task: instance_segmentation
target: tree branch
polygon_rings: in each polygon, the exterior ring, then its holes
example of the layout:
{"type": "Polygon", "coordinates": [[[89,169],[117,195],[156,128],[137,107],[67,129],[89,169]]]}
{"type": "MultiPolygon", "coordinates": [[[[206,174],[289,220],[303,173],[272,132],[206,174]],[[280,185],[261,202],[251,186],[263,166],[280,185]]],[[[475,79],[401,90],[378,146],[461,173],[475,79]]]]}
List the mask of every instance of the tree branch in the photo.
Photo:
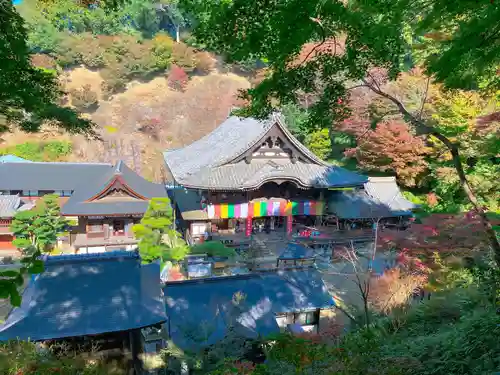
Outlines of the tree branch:
{"type": "Polygon", "coordinates": [[[500,243],[488,217],[486,213],[478,201],[467,179],[460,156],[459,149],[457,145],[436,129],[415,116],[408,111],[402,102],[393,96],[381,90],[379,86],[375,87],[365,79],[363,79],[364,84],[377,94],[391,101],[401,112],[408,122],[423,133],[432,135],[442,142],[450,151],[455,168],[457,172],[462,189],[468,198],[474,209],[481,218],[487,236],[494,253],[495,261],[500,268],[500,243]]]}
{"type": "Polygon", "coordinates": [[[418,117],[421,121],[425,104],[427,99],[429,87],[430,85],[430,78],[429,76],[426,83],[426,87],[424,95],[422,99],[421,107],[419,113],[418,117]]]}
{"type": "Polygon", "coordinates": [[[326,34],[322,24],[320,20],[316,18],[310,17],[311,20],[319,25],[321,31],[322,37],[322,39],[320,43],[316,44],[306,56],[303,60],[299,65],[301,65],[308,60],[312,53],[314,52],[326,42],[326,34]]]}

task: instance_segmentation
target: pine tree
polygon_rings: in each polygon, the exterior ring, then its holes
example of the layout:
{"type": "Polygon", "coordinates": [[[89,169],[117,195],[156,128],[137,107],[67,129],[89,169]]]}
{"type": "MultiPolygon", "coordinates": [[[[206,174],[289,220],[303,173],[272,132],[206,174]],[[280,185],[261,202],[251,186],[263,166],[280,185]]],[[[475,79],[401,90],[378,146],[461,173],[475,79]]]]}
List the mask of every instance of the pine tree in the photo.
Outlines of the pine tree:
{"type": "Polygon", "coordinates": [[[139,251],[143,262],[149,263],[157,260],[166,261],[178,261],[183,259],[189,252],[189,248],[186,243],[181,237],[180,233],[174,229],[174,223],[173,212],[169,198],[154,198],[150,201],[149,206],[140,223],[133,226],[133,231],[136,237],[139,241],[139,251]]]}

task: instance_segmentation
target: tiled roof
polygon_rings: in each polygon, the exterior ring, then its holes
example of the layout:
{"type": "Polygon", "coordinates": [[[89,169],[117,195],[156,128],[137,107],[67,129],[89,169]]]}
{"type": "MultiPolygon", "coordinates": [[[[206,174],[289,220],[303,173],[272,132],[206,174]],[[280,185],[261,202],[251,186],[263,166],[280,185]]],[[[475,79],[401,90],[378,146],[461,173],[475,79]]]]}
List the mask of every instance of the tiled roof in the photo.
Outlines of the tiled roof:
{"type": "Polygon", "coordinates": [[[9,163],[0,163],[0,190],[74,190],[79,184],[93,181],[114,166],[110,164],[96,163],[74,163],[52,162],[19,162],[9,163]]]}
{"type": "Polygon", "coordinates": [[[407,213],[411,210],[416,209],[417,205],[404,198],[399,187],[398,186],[395,177],[369,177],[369,181],[364,186],[368,194],[374,198],[390,206],[392,211],[395,212],[407,213]]]}
{"type": "Polygon", "coordinates": [[[357,186],[361,185],[366,181],[366,177],[335,166],[323,166],[304,163],[299,161],[294,164],[286,161],[280,162],[275,160],[271,162],[265,160],[259,161],[255,160],[251,164],[247,164],[243,161],[235,164],[231,164],[211,169],[205,169],[197,174],[185,180],[189,184],[183,183],[187,186],[202,187],[216,187],[220,189],[224,189],[237,190],[243,188],[257,188],[266,182],[275,179],[285,179],[294,180],[307,187],[327,188],[332,187],[357,186]]]}
{"type": "Polygon", "coordinates": [[[165,152],[164,157],[167,165],[177,183],[192,188],[226,189],[230,190],[241,189],[254,189],[271,179],[291,179],[306,187],[358,186],[367,181],[366,177],[339,167],[329,165],[318,158],[297,140],[283,125],[280,114],[275,114],[265,121],[261,121],[251,118],[230,117],[211,133],[197,141],[183,148],[165,152]],[[278,126],[288,140],[297,147],[308,162],[299,161],[294,164],[288,160],[282,162],[265,160],[261,162],[254,160],[249,164],[244,162],[232,163],[232,161],[249,149],[257,145],[274,126],[278,126]]]}
{"type": "Polygon", "coordinates": [[[368,182],[364,185],[364,189],[349,191],[339,191],[331,192],[328,204],[328,211],[343,219],[353,219],[370,218],[389,217],[408,216],[412,215],[411,210],[417,207],[403,197],[399,188],[396,183],[395,179],[391,177],[370,177],[368,182]]]}
{"type": "Polygon", "coordinates": [[[48,257],[45,261],[45,270],[30,283],[24,293],[21,307],[14,309],[0,328],[0,342],[18,338],[24,340],[30,339],[34,341],[96,334],[135,329],[157,324],[166,320],[165,309],[160,286],[160,270],[158,264],[141,265],[139,255],[134,252],[113,252],[101,254],[72,255],[48,257]]]}
{"type": "Polygon", "coordinates": [[[21,201],[18,195],[0,195],[0,218],[9,218],[14,216],[21,204],[21,201]]]}
{"type": "Polygon", "coordinates": [[[330,308],[334,306],[334,302],[322,280],[319,272],[312,268],[265,272],[254,274],[168,283],[164,290],[167,310],[169,333],[175,345],[184,350],[198,350],[220,341],[228,332],[228,326],[233,323],[238,333],[246,337],[265,336],[279,331],[275,318],[276,313],[295,312],[320,308],[330,308]]]}
{"type": "Polygon", "coordinates": [[[102,201],[97,200],[89,202],[86,201],[103,191],[112,182],[115,177],[120,176],[128,187],[138,194],[148,199],[158,197],[166,197],[167,193],[164,185],[150,182],[141,177],[135,172],[126,166],[124,162],[119,161],[114,167],[104,171],[93,180],[81,185],[77,187],[73,194],[63,207],[61,211],[63,215],[95,215],[118,214],[142,214],[147,210],[148,204],[148,200],[130,200],[102,201]]]}
{"type": "Polygon", "coordinates": [[[0,218],[10,218],[14,216],[16,212],[21,211],[28,210],[34,207],[34,204],[30,203],[23,203],[18,195],[4,195],[0,194],[0,218]]]}
{"type": "Polygon", "coordinates": [[[328,201],[328,212],[335,214],[339,219],[359,219],[368,218],[389,217],[393,216],[389,207],[381,202],[378,201],[369,196],[364,190],[358,190],[354,191],[340,191],[332,192],[328,201]]]}

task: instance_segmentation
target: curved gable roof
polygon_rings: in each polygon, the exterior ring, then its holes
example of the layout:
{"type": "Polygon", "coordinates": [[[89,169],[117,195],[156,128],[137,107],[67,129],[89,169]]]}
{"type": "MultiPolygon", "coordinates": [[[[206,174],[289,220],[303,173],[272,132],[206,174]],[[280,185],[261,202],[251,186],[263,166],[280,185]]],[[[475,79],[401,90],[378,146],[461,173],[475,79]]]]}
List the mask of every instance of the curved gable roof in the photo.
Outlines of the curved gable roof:
{"type": "Polygon", "coordinates": [[[358,186],[367,181],[366,177],[339,167],[330,165],[317,157],[294,137],[285,126],[280,113],[275,113],[266,120],[259,120],[251,118],[230,117],[211,133],[197,141],[182,148],[164,152],[165,161],[176,182],[186,187],[235,190],[244,189],[255,189],[271,179],[285,179],[292,180],[305,187],[319,187],[324,188],[342,186],[358,186]],[[271,163],[267,160],[256,160],[249,164],[238,160],[250,149],[263,142],[274,127],[278,127],[283,135],[302,155],[305,161],[299,160],[295,164],[285,159],[271,163]]]}
{"type": "Polygon", "coordinates": [[[118,214],[142,214],[147,210],[149,199],[159,197],[166,197],[167,193],[164,185],[150,182],[141,177],[135,172],[125,165],[124,161],[119,161],[115,166],[103,172],[99,177],[94,180],[82,185],[76,189],[74,193],[61,210],[62,215],[95,215],[118,214]],[[136,200],[101,201],[98,199],[100,195],[104,195],[116,182],[120,183],[125,189],[129,190],[131,194],[136,200]]]}

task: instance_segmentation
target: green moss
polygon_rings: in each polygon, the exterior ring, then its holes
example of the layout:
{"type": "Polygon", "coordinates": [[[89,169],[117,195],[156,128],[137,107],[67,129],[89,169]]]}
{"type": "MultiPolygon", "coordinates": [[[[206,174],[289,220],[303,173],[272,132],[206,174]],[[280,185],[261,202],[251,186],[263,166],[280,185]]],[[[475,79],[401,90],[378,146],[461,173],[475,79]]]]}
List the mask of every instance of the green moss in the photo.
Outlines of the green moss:
{"type": "Polygon", "coordinates": [[[72,153],[72,143],[68,141],[51,141],[47,142],[27,142],[10,146],[0,149],[0,155],[5,155],[12,154],[27,160],[34,161],[55,161],[60,160],[72,153]]]}

